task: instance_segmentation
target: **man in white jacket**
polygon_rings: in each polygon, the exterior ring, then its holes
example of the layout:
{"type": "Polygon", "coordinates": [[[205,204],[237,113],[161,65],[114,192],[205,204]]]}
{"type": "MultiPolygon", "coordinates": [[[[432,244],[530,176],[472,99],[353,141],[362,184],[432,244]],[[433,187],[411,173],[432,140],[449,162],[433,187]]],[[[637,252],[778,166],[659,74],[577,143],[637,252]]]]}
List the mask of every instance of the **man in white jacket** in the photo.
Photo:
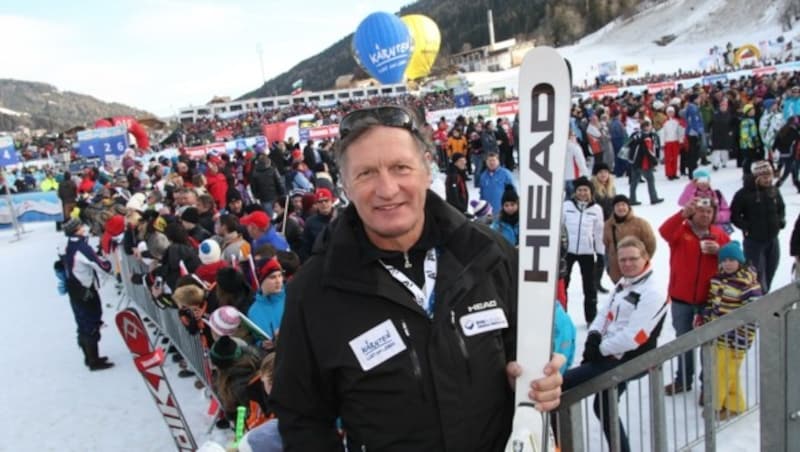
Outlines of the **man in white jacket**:
{"type": "MultiPolygon", "coordinates": [[[[621,239],[617,246],[617,257],[623,277],[605,303],[601,305],[597,316],[590,326],[585,346],[581,365],[566,372],[562,388],[566,391],[598,376],[656,347],[667,308],[666,294],[659,288],[649,262],[650,258],[642,241],[632,236],[621,239]]],[[[594,402],[594,413],[601,418],[606,438],[610,438],[610,428],[619,428],[621,451],[626,452],[630,450],[624,427],[619,419],[613,425],[609,417],[609,394],[604,391],[600,396],[596,396],[594,402]]],[[[618,385],[618,397],[626,390],[626,382],[618,385]]]]}
{"type": "Polygon", "coordinates": [[[574,181],[575,193],[572,198],[564,202],[562,221],[566,228],[568,236],[568,249],[566,257],[567,273],[565,284],[569,286],[571,270],[575,262],[579,263],[584,295],[584,313],[587,326],[594,320],[597,308],[597,288],[594,283],[595,279],[594,272],[596,255],[605,255],[605,248],[603,237],[604,219],[602,209],[599,205],[594,203],[592,193],[592,183],[585,177],[579,177],[574,181]]]}

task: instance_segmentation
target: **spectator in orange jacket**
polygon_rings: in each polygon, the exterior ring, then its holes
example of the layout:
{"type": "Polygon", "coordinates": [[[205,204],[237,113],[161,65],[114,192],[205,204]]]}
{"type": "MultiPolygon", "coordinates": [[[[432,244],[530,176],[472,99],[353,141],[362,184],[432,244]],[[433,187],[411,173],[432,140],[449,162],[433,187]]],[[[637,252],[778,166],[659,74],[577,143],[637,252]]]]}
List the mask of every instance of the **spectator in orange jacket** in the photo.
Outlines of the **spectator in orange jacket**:
{"type": "MultiPolygon", "coordinates": [[[[691,331],[694,317],[701,313],[706,302],[711,278],[718,272],[718,263],[717,252],[731,240],[723,229],[714,224],[717,207],[713,198],[696,198],[685,205],[683,209],[666,220],[659,229],[660,234],[668,244],[670,249],[670,275],[668,293],[671,300],[672,323],[677,336],[691,331]]],[[[666,386],[665,393],[671,395],[691,390],[694,379],[694,355],[692,350],[679,359],[677,374],[674,382],[666,386]]]]}
{"type": "Polygon", "coordinates": [[[452,133],[448,138],[446,147],[448,159],[452,160],[453,155],[457,153],[467,155],[467,149],[468,143],[466,138],[459,129],[455,128],[452,133]]]}

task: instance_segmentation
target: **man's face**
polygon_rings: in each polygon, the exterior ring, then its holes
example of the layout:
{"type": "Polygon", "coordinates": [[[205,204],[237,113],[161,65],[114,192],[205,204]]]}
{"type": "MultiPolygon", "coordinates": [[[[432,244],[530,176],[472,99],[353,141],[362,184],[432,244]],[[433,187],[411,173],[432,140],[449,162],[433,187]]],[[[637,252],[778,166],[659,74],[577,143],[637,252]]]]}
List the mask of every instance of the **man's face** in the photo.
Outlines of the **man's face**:
{"type": "Polygon", "coordinates": [[[303,211],[303,198],[299,196],[296,196],[291,199],[294,209],[295,212],[300,213],[303,211]]]}
{"type": "Polygon", "coordinates": [[[179,162],[177,166],[177,169],[178,173],[182,174],[186,174],[188,171],[188,167],[185,163],[181,162],[179,162]]]}
{"type": "Polygon", "coordinates": [[[280,292],[282,288],[283,284],[283,274],[279,271],[275,271],[268,276],[262,281],[261,285],[261,289],[262,293],[267,294],[271,294],[280,292]]]}
{"type": "Polygon", "coordinates": [[[763,174],[756,177],[756,182],[758,186],[766,188],[772,186],[772,175],[771,173],[769,174],[763,174]]]}
{"type": "Polygon", "coordinates": [[[317,209],[318,213],[324,216],[330,215],[333,205],[332,200],[323,198],[317,201],[316,202],[317,209]]]}
{"type": "Polygon", "coordinates": [[[702,206],[696,206],[694,215],[692,217],[692,223],[696,226],[702,228],[707,228],[713,223],[714,208],[709,206],[710,207],[702,206]]]}
{"type": "Polygon", "coordinates": [[[629,213],[630,209],[628,204],[624,202],[619,202],[614,205],[614,212],[616,216],[621,217],[625,217],[629,213]]]}
{"type": "Polygon", "coordinates": [[[454,164],[459,170],[465,170],[466,168],[466,158],[464,158],[462,157],[455,161],[454,164]]]}
{"type": "Polygon", "coordinates": [[[430,174],[429,169],[424,163],[418,149],[418,144],[409,132],[400,128],[379,126],[373,128],[362,135],[348,147],[346,160],[343,170],[343,178],[346,191],[362,220],[368,235],[373,242],[393,243],[421,232],[424,220],[424,209],[430,174]]]}
{"type": "Polygon", "coordinates": [[[241,212],[242,208],[242,200],[233,200],[232,201],[228,203],[228,207],[229,211],[236,213],[237,213],[241,212]]]}
{"type": "Polygon", "coordinates": [[[486,162],[487,167],[492,171],[494,171],[498,168],[500,164],[499,159],[497,155],[491,155],[487,157],[486,162]]]}
{"type": "Polygon", "coordinates": [[[627,246],[618,250],[617,258],[622,275],[629,278],[635,277],[641,274],[644,270],[646,265],[646,261],[641,254],[640,250],[637,247],[627,246]]]}

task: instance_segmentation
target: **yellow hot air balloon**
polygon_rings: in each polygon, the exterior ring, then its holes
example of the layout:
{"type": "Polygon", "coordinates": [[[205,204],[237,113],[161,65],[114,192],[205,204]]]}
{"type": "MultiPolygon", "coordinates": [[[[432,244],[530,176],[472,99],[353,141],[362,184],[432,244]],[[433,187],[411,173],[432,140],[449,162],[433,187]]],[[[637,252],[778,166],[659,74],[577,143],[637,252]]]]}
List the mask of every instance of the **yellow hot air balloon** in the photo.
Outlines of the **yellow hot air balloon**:
{"type": "Polygon", "coordinates": [[[426,76],[432,68],[439,50],[441,41],[441,37],[439,29],[435,22],[427,16],[416,14],[401,17],[401,19],[406,25],[414,41],[414,50],[405,72],[406,78],[411,80],[420,78],[426,76]]]}

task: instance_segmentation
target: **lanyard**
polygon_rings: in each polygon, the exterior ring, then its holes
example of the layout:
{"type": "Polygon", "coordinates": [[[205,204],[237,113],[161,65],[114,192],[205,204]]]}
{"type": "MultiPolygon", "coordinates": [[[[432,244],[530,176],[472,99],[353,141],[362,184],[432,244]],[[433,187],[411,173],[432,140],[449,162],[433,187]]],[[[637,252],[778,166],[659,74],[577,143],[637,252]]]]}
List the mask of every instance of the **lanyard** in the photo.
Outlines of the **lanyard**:
{"type": "Polygon", "coordinates": [[[388,271],[391,276],[410,292],[417,304],[427,313],[429,318],[433,318],[434,290],[437,273],[437,251],[433,248],[427,251],[424,262],[424,270],[425,282],[422,288],[419,288],[413,281],[400,271],[393,266],[387,264],[380,260],[381,265],[388,271]]]}

